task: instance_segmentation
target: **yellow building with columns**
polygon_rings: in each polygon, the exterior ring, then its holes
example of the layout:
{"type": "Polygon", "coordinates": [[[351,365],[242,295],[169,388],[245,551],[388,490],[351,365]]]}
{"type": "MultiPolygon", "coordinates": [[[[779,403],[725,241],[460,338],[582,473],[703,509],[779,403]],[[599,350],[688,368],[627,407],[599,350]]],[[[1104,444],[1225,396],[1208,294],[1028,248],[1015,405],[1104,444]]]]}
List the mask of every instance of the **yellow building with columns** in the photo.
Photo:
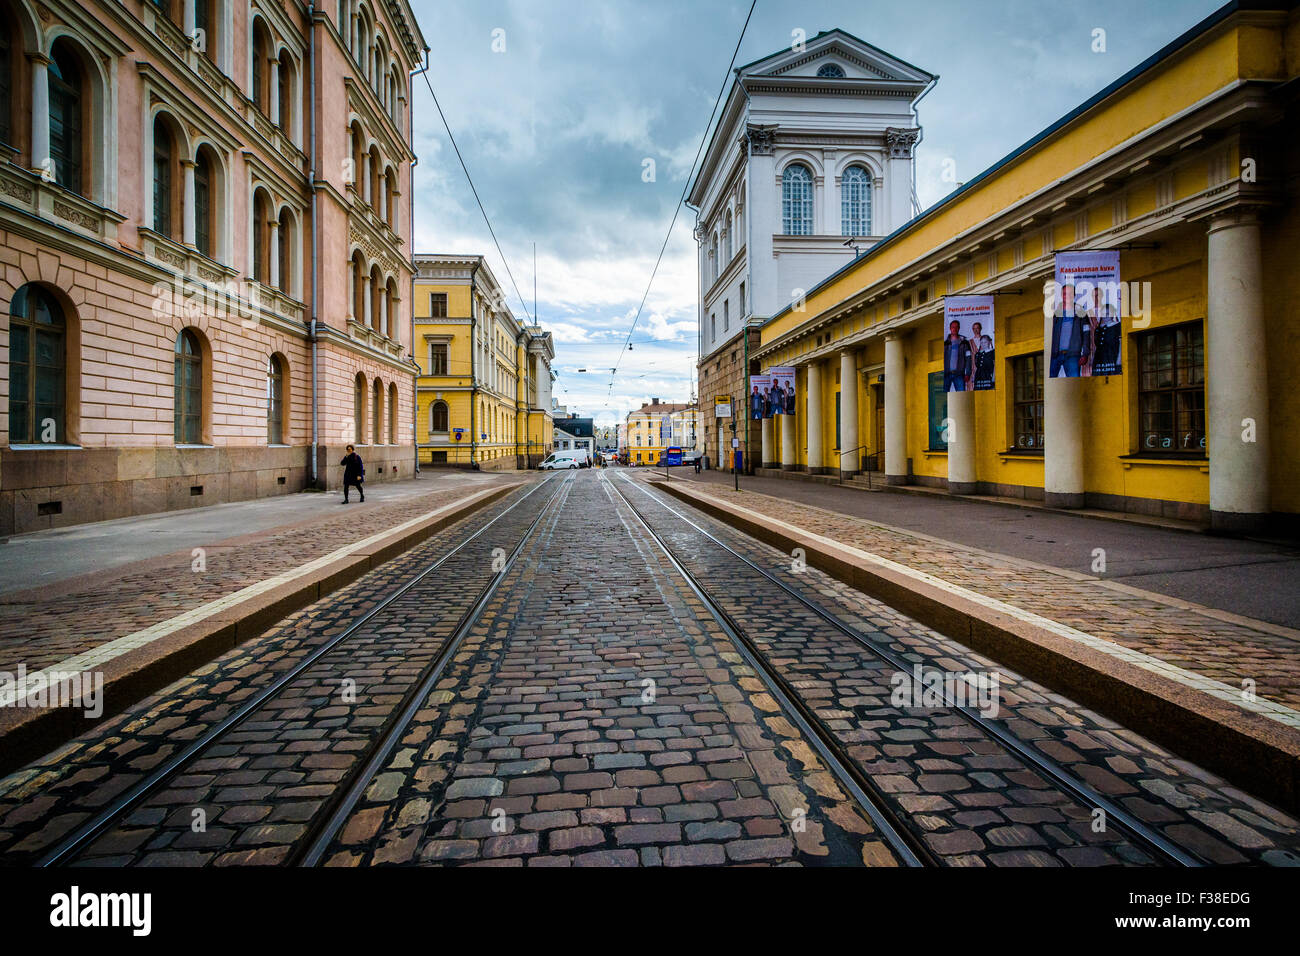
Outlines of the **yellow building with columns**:
{"type": "Polygon", "coordinates": [[[1292,363],[1300,273],[1293,264],[1300,244],[1295,108],[1300,67],[1300,19],[1290,2],[1227,5],[1025,144],[767,320],[755,356],[764,371],[779,365],[797,368],[797,413],[762,423],[762,461],[769,468],[851,476],[865,469],[883,471],[887,482],[946,486],[950,492],[1023,497],[1065,507],[1089,507],[1189,519],[1227,530],[1300,525],[1300,455],[1286,437],[1300,420],[1300,399],[1292,363]],[[1045,377],[1044,342],[1053,326],[1043,304],[1058,251],[1119,250],[1121,280],[1143,295],[1122,319],[1122,374],[1084,378],[1045,377]],[[995,295],[995,388],[947,395],[943,390],[943,298],[952,295],[995,295]]]}
{"type": "Polygon", "coordinates": [[[552,441],[551,389],[554,348],[551,333],[519,322],[506,304],[505,294],[481,255],[416,255],[413,305],[415,357],[421,369],[417,384],[417,441],[421,465],[444,465],[493,469],[532,468],[550,452],[552,441]]]}

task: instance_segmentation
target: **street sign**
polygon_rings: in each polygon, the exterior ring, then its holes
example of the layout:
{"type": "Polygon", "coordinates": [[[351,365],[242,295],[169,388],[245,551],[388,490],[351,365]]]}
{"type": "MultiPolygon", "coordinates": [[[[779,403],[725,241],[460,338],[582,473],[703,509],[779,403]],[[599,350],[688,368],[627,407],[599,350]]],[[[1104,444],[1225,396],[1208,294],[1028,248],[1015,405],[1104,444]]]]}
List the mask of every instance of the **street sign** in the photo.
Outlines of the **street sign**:
{"type": "Polygon", "coordinates": [[[715,397],[715,418],[731,418],[732,416],[730,395],[715,397]]]}

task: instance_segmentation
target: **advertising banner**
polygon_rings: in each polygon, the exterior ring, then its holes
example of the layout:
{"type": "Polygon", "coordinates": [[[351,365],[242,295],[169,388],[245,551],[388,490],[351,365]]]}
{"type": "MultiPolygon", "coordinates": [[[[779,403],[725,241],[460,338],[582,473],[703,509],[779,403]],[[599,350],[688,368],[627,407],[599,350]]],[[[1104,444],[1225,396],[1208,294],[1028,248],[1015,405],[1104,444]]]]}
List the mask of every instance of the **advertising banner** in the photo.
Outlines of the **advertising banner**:
{"type": "Polygon", "coordinates": [[[1121,374],[1121,323],[1120,252],[1113,250],[1059,252],[1055,257],[1055,286],[1051,308],[1053,321],[1051,337],[1046,346],[1049,377],[1083,377],[1121,374]]]}
{"type": "Polygon", "coordinates": [[[769,401],[774,415],[785,414],[795,414],[795,367],[774,367],[769,370],[772,382],[769,392],[769,401]]]}
{"type": "Polygon", "coordinates": [[[749,416],[753,421],[772,417],[770,392],[772,381],[772,376],[768,374],[750,376],[749,409],[749,416]]]}
{"type": "Polygon", "coordinates": [[[980,390],[992,390],[995,384],[994,296],[989,295],[970,296],[945,296],[943,320],[943,367],[945,392],[980,390]]]}

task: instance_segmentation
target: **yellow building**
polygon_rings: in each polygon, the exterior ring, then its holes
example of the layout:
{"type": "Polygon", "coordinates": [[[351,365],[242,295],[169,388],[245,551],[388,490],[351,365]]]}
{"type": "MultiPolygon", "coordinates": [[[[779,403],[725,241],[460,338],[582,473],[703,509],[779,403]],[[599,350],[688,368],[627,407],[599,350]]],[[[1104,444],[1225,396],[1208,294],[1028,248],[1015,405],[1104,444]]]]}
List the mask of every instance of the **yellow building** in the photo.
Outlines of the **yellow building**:
{"type": "Polygon", "coordinates": [[[1300,508],[1299,454],[1285,437],[1300,420],[1300,395],[1292,362],[1300,279],[1295,260],[1300,232],[1292,111],[1300,72],[1300,18],[1291,9],[1241,9],[1231,3],[814,288],[800,308],[788,307],[765,321],[756,358],[763,368],[797,368],[797,413],[762,423],[763,464],[815,473],[883,470],[888,482],[946,486],[951,492],[1018,496],[1066,507],[1084,506],[1191,519],[1229,530],[1264,527],[1275,514],[1294,527],[1300,508]],[[1073,250],[1119,250],[1120,280],[1132,291],[1122,320],[1121,375],[1045,379],[1044,343],[1054,325],[1044,297],[1054,276],[1055,253],[1073,250]],[[990,390],[944,393],[944,296],[994,294],[996,386],[990,390]]]}
{"type": "Polygon", "coordinates": [[[554,349],[551,334],[538,327],[520,324],[509,309],[503,291],[481,255],[417,255],[414,288],[414,353],[421,370],[417,385],[417,433],[420,461],[426,465],[461,465],[492,469],[531,468],[550,452],[552,441],[551,390],[554,349]]]}
{"type": "Polygon", "coordinates": [[[684,403],[663,403],[657,397],[626,416],[626,444],[620,451],[625,454],[630,464],[656,464],[663,451],[674,443],[672,415],[685,411],[689,406],[684,403]]]}

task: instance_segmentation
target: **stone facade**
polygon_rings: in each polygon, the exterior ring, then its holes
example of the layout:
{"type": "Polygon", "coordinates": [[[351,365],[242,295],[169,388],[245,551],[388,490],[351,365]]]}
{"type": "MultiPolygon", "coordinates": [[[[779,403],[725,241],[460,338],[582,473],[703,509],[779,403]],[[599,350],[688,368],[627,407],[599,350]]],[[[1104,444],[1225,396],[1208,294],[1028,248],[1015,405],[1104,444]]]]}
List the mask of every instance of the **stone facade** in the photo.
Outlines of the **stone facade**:
{"type": "Polygon", "coordinates": [[[297,491],[309,486],[338,487],[345,444],[361,444],[369,481],[404,477],[413,471],[412,418],[415,369],[410,357],[409,258],[410,123],[408,77],[424,49],[418,26],[404,0],[375,7],[363,0],[308,11],[299,5],[209,3],[208,23],[197,23],[194,0],[99,2],[0,0],[0,28],[8,32],[12,93],[0,137],[0,534],[297,491]]]}
{"type": "MultiPolygon", "coordinates": [[[[702,449],[711,468],[730,467],[731,439],[733,435],[730,427],[733,421],[737,425],[733,436],[740,440],[745,472],[750,472],[758,464],[752,455],[760,450],[761,436],[759,423],[747,423],[745,398],[747,377],[745,363],[746,345],[745,336],[738,334],[699,364],[699,437],[702,449]],[[715,399],[720,396],[731,396],[733,419],[718,419],[715,415],[715,399]]],[[[759,342],[759,330],[751,327],[747,332],[749,354],[757,350],[759,342]]]]}

